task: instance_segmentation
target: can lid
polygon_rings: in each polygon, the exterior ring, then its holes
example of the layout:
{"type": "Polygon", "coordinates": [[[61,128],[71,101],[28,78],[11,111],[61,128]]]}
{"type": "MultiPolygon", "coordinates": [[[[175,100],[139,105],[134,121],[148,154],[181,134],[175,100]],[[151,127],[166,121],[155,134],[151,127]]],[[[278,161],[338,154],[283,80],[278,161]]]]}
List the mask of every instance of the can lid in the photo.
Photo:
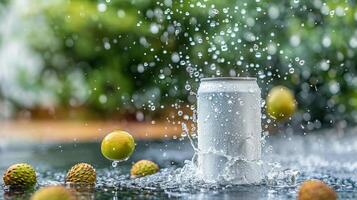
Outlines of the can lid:
{"type": "Polygon", "coordinates": [[[240,80],[251,81],[256,81],[257,79],[253,77],[212,77],[210,78],[202,78],[201,81],[236,81],[240,80]]]}

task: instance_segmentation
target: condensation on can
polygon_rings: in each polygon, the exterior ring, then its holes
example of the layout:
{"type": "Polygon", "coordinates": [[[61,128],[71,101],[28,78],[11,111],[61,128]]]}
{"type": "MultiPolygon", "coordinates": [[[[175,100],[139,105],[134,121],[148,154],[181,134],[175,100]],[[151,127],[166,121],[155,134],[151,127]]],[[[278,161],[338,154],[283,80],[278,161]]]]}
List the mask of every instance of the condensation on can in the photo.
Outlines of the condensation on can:
{"type": "Polygon", "coordinates": [[[198,164],[199,174],[202,179],[207,182],[238,184],[247,184],[258,183],[262,181],[261,156],[261,93],[255,78],[231,77],[224,77],[220,78],[203,78],[199,87],[197,98],[197,116],[198,138],[198,164]]]}

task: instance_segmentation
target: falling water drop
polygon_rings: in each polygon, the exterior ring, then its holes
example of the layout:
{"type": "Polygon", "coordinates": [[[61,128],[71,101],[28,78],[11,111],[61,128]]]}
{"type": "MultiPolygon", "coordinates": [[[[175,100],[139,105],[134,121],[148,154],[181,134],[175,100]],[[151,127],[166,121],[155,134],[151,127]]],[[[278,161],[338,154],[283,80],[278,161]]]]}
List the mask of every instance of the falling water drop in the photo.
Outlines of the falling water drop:
{"type": "Polygon", "coordinates": [[[112,163],[112,167],[115,168],[116,168],[119,162],[120,161],[113,161],[112,163]]]}
{"type": "Polygon", "coordinates": [[[190,90],[191,88],[192,87],[188,84],[186,84],[185,87],[186,90],[190,90]]]}
{"type": "Polygon", "coordinates": [[[289,71],[290,74],[292,74],[296,71],[295,70],[294,68],[290,68],[289,71]]]}
{"type": "Polygon", "coordinates": [[[163,74],[159,74],[159,79],[162,79],[160,80],[165,79],[165,75],[163,74]]]}

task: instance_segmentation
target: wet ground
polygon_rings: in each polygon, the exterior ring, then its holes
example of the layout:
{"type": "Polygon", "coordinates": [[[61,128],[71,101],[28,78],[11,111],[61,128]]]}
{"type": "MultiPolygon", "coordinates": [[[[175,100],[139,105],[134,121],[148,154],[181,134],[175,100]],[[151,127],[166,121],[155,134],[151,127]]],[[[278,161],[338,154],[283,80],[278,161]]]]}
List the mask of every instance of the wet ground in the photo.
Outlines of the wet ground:
{"type": "MultiPolygon", "coordinates": [[[[295,199],[299,183],[306,179],[314,178],[323,180],[336,189],[340,199],[357,199],[357,193],[357,131],[353,130],[343,135],[338,135],[333,131],[324,132],[302,136],[293,136],[281,135],[268,137],[264,148],[264,165],[266,176],[263,184],[242,186],[228,185],[215,185],[202,183],[193,176],[194,166],[190,161],[194,152],[188,140],[146,141],[138,141],[135,153],[127,162],[119,163],[117,167],[113,168],[111,162],[107,160],[101,155],[99,143],[78,143],[74,142],[63,144],[0,144],[0,168],[1,174],[11,164],[21,162],[27,162],[35,166],[38,173],[38,187],[63,183],[66,171],[73,165],[79,162],[86,162],[92,164],[97,170],[98,178],[95,190],[81,193],[84,199],[166,199],[170,197],[174,199],[242,199],[248,200],[267,199],[295,199]],[[158,163],[162,169],[158,174],[138,179],[129,179],[129,170],[133,162],[142,159],[149,159],[158,163]]],[[[23,195],[0,193],[0,199],[28,199],[32,191],[29,191],[23,195]]]]}

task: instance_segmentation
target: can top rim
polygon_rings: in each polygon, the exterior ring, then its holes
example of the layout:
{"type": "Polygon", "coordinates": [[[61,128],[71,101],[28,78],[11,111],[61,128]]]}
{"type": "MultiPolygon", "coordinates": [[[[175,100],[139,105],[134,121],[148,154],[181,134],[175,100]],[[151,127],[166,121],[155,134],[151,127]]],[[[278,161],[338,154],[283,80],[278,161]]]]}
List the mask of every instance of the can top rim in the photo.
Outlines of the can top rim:
{"type": "Polygon", "coordinates": [[[215,81],[219,80],[224,81],[235,81],[239,80],[252,81],[256,81],[257,79],[253,77],[213,77],[209,78],[202,78],[201,81],[215,81]]]}

